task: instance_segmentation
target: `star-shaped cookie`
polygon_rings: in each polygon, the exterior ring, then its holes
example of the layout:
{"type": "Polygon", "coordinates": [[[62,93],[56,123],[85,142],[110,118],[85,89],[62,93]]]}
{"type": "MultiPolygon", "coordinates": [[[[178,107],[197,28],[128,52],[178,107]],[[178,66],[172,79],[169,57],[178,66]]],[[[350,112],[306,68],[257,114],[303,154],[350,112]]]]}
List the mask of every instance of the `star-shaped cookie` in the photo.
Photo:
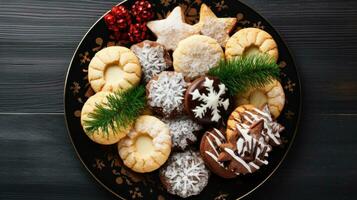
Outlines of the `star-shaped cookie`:
{"type": "Polygon", "coordinates": [[[184,16],[182,12],[181,7],[177,6],[169,15],[166,19],[161,20],[157,20],[151,21],[147,23],[148,28],[157,36],[157,42],[165,46],[166,49],[171,50],[175,50],[179,42],[184,39],[192,35],[199,34],[198,27],[190,25],[185,22],[184,16]]]}
{"type": "Polygon", "coordinates": [[[229,34],[235,25],[238,19],[234,18],[218,18],[213,12],[206,4],[202,4],[200,10],[200,18],[198,23],[193,26],[197,27],[200,31],[202,35],[205,35],[211,37],[217,40],[219,44],[223,47],[224,47],[226,43],[229,38],[229,34]]]}

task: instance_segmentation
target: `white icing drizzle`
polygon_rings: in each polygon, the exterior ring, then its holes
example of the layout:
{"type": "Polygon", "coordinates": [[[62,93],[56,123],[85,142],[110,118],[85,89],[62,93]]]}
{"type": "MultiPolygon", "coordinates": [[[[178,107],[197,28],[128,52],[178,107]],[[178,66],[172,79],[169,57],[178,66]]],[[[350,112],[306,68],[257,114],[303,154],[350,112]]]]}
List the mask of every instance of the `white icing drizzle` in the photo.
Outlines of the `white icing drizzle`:
{"type": "Polygon", "coordinates": [[[141,64],[144,77],[144,80],[147,82],[156,75],[165,70],[169,68],[169,66],[166,62],[165,58],[165,54],[164,47],[160,45],[155,46],[151,46],[149,42],[143,42],[143,47],[141,48],[137,46],[132,47],[134,53],[136,54],[139,59],[141,64]]]}
{"type": "Polygon", "coordinates": [[[235,154],[231,149],[225,148],[224,147],[225,152],[226,152],[237,161],[243,165],[248,171],[248,172],[252,173],[250,166],[242,159],[235,154]]]}
{"type": "Polygon", "coordinates": [[[164,122],[169,125],[170,132],[172,136],[172,143],[174,148],[178,148],[182,150],[186,149],[189,145],[187,141],[188,140],[192,142],[198,141],[197,140],[197,136],[193,133],[202,129],[202,126],[201,126],[190,119],[186,117],[182,117],[182,118],[167,120],[169,119],[163,119],[164,122]]]}
{"type": "Polygon", "coordinates": [[[177,153],[171,156],[166,167],[162,168],[161,174],[165,176],[166,180],[170,186],[167,188],[169,193],[178,195],[184,198],[188,197],[192,195],[196,195],[200,193],[207,184],[208,183],[209,173],[208,169],[206,168],[202,159],[200,158],[198,153],[190,151],[188,151],[181,153],[177,153]]]}
{"type": "Polygon", "coordinates": [[[218,86],[220,91],[216,92],[213,86],[214,80],[212,80],[207,77],[206,76],[204,83],[203,81],[203,85],[208,92],[208,94],[200,93],[198,89],[197,89],[190,93],[192,96],[192,100],[196,100],[197,99],[202,102],[201,104],[197,106],[192,110],[196,118],[203,118],[209,108],[212,114],[211,120],[215,122],[218,122],[221,118],[219,108],[222,107],[226,110],[228,109],[229,103],[229,99],[222,99],[222,96],[226,93],[226,89],[225,85],[221,82],[218,86]]]}
{"type": "Polygon", "coordinates": [[[158,80],[154,80],[150,81],[148,100],[148,104],[153,107],[157,107],[162,108],[163,113],[168,117],[175,109],[179,112],[183,110],[183,106],[184,92],[186,90],[187,84],[184,79],[183,75],[180,73],[167,73],[163,72],[158,76],[158,80]]]}

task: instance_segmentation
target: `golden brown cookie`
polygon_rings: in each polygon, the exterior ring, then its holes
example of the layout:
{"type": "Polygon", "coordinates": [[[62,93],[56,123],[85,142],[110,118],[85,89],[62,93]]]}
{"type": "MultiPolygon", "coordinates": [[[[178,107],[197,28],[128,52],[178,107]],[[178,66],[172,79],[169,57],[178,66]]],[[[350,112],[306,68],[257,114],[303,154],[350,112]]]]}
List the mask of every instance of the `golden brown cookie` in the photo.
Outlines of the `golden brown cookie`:
{"type": "Polygon", "coordinates": [[[225,55],[227,59],[231,59],[237,57],[253,55],[258,54],[269,54],[276,62],[278,59],[278,49],[277,45],[275,41],[270,34],[261,29],[255,28],[244,28],[235,33],[227,42],[225,49],[225,55]]]}
{"type": "Polygon", "coordinates": [[[108,91],[113,92],[119,90],[126,90],[130,88],[139,84],[142,73],[140,63],[138,59],[134,53],[129,49],[125,47],[119,46],[112,46],[103,49],[96,53],[89,65],[88,70],[88,79],[92,87],[95,92],[104,91],[108,91]]]}
{"type": "Polygon", "coordinates": [[[85,103],[82,109],[81,114],[81,123],[84,131],[91,140],[97,143],[105,145],[108,145],[116,143],[121,139],[127,135],[132,126],[129,126],[127,129],[123,130],[118,130],[120,129],[114,130],[109,127],[107,132],[104,131],[100,129],[92,133],[86,130],[86,125],[85,121],[91,120],[90,115],[96,109],[96,105],[105,105],[107,102],[107,96],[111,94],[110,92],[99,92],[92,96],[85,102],[85,103]]]}
{"type": "Polygon", "coordinates": [[[221,59],[224,59],[224,54],[222,49],[218,42],[214,39],[207,36],[199,35],[195,35],[187,38],[181,41],[176,49],[173,54],[173,63],[175,71],[183,73],[183,75],[189,79],[193,79],[199,76],[204,75],[212,68],[217,66],[217,65],[221,59]]]}
{"type": "Polygon", "coordinates": [[[210,37],[216,39],[219,44],[224,48],[229,38],[229,34],[235,25],[237,21],[237,18],[218,18],[213,12],[207,5],[203,3],[201,6],[200,11],[200,17],[199,22],[195,25],[200,31],[202,35],[205,35],[210,37]]]}
{"type": "Polygon", "coordinates": [[[171,138],[169,128],[168,126],[157,118],[153,116],[146,115],[142,115],[137,119],[133,128],[128,134],[127,137],[123,138],[118,144],[118,148],[119,154],[125,165],[130,168],[135,172],[144,173],[153,171],[157,169],[166,162],[170,154],[171,150],[171,138]]]}
{"type": "Polygon", "coordinates": [[[285,102],[285,94],[283,89],[279,81],[275,80],[271,81],[273,82],[267,84],[263,87],[255,88],[253,88],[242,94],[237,95],[236,98],[236,106],[248,104],[252,104],[253,105],[259,109],[263,109],[265,105],[268,105],[270,112],[275,119],[279,116],[284,106],[285,102]]]}

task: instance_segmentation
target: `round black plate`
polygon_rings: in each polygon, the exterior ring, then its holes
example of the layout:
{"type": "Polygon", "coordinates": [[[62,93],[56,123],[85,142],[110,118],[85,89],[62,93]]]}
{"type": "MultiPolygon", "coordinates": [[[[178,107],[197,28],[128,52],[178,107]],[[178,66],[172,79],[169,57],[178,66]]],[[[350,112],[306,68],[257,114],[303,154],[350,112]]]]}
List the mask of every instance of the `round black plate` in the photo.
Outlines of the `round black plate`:
{"type": "MultiPolygon", "coordinates": [[[[101,146],[90,141],[83,131],[80,122],[80,114],[83,104],[93,93],[87,79],[87,70],[89,62],[96,52],[107,46],[121,45],[112,40],[104,22],[101,17],[84,37],[74,55],[67,74],[65,90],[65,113],[69,134],[79,158],[94,178],[109,191],[120,198],[125,199],[180,199],[169,194],[161,187],[157,172],[146,174],[137,174],[123,166],[117,152],[116,145],[110,146],[101,146]]],[[[291,145],[295,136],[299,119],[301,106],[300,85],[298,74],[290,52],[280,36],[266,20],[253,10],[237,0],[219,0],[215,1],[203,1],[220,17],[237,17],[239,20],[237,29],[245,27],[255,27],[263,29],[270,33],[277,42],[280,54],[279,63],[281,70],[281,81],[285,91],[287,101],[283,112],[278,120],[287,128],[282,134],[286,142],[283,147],[274,149],[269,158],[269,165],[265,166],[260,170],[252,175],[242,176],[232,180],[228,180],[212,175],[208,185],[200,195],[192,197],[192,199],[235,199],[240,198],[248,194],[268,179],[278,167],[283,160],[291,145]]],[[[201,0],[153,0],[157,18],[165,18],[168,12],[178,5],[184,9],[187,22],[192,24],[197,22],[201,0]]],[[[122,4],[129,6],[134,2],[129,0],[122,4]]]]}

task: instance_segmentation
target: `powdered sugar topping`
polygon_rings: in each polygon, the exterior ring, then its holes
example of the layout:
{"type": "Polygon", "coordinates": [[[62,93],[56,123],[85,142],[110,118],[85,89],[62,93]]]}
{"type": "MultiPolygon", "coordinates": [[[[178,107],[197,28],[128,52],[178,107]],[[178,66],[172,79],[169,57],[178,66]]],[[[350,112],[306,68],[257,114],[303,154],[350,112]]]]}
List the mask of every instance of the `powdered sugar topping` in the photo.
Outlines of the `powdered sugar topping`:
{"type": "Polygon", "coordinates": [[[186,149],[189,145],[190,142],[194,142],[198,140],[194,132],[198,131],[202,129],[202,126],[201,126],[190,119],[185,117],[182,117],[182,118],[170,120],[162,120],[167,124],[168,124],[172,137],[172,143],[174,148],[178,148],[182,150],[186,149]]]}
{"type": "Polygon", "coordinates": [[[201,33],[204,35],[211,37],[217,40],[217,41],[221,46],[225,46],[226,43],[229,38],[229,37],[228,33],[225,32],[226,26],[226,24],[225,23],[214,18],[206,18],[206,19],[202,25],[201,29],[201,33]]]}
{"type": "Polygon", "coordinates": [[[162,108],[162,111],[167,118],[173,111],[181,112],[183,110],[183,106],[184,92],[186,90],[187,84],[184,79],[183,75],[181,73],[167,72],[163,72],[159,75],[157,80],[151,80],[149,83],[149,87],[148,104],[152,107],[162,108]]]}
{"type": "Polygon", "coordinates": [[[154,46],[150,45],[150,43],[144,41],[143,43],[143,47],[141,48],[135,45],[132,49],[139,59],[141,64],[144,77],[144,80],[147,82],[156,75],[169,68],[170,67],[167,63],[165,59],[165,52],[164,47],[160,45],[154,46]]]}
{"type": "Polygon", "coordinates": [[[167,188],[170,193],[178,195],[181,197],[185,198],[190,196],[199,194],[208,183],[209,173],[208,169],[205,166],[203,161],[201,157],[199,157],[199,153],[190,151],[188,151],[181,153],[177,153],[171,156],[166,167],[162,168],[161,174],[165,177],[169,187],[167,188]]]}

